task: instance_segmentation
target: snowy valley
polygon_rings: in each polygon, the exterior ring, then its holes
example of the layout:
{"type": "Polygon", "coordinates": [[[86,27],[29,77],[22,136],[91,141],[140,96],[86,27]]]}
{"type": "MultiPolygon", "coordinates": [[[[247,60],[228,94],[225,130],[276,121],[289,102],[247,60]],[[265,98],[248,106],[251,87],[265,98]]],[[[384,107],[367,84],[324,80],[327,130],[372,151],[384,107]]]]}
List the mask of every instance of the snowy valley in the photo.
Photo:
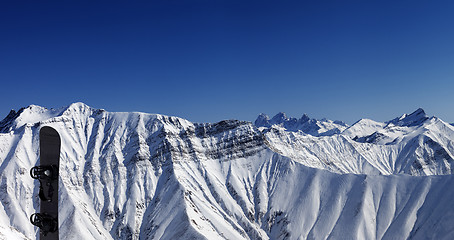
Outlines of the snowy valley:
{"type": "Polygon", "coordinates": [[[428,117],[422,109],[385,122],[362,119],[350,126],[341,121],[317,120],[304,115],[299,119],[287,117],[283,112],[271,118],[262,113],[254,123],[236,120],[227,120],[216,123],[193,123],[180,118],[155,114],[110,112],[92,108],[82,103],[75,103],[67,107],[51,109],[33,105],[10,113],[0,124],[0,239],[36,239],[38,231],[29,221],[29,216],[39,208],[38,185],[29,175],[29,170],[39,162],[39,146],[38,131],[43,126],[51,126],[59,132],[62,140],[60,163],[59,213],[60,239],[454,239],[454,177],[454,126],[436,117],[428,117]]]}

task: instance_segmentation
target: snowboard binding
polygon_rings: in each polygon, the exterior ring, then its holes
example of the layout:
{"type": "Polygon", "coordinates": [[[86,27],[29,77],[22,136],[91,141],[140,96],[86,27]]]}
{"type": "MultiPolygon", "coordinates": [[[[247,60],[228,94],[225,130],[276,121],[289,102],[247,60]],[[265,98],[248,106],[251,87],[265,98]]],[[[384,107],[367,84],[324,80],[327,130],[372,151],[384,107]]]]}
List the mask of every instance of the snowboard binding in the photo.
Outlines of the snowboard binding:
{"type": "Polygon", "coordinates": [[[30,216],[30,222],[34,225],[40,228],[40,229],[45,237],[49,232],[53,232],[57,231],[58,227],[58,223],[56,219],[49,215],[44,213],[35,213],[30,216]]]}
{"type": "Polygon", "coordinates": [[[31,177],[35,179],[39,179],[54,180],[58,178],[58,170],[57,166],[53,165],[49,166],[36,166],[32,168],[31,167],[30,173],[31,177]]]}
{"type": "Polygon", "coordinates": [[[54,165],[50,165],[52,166],[36,166],[32,168],[31,168],[30,172],[31,178],[39,180],[40,184],[39,191],[39,196],[42,201],[44,201],[51,202],[54,190],[53,186],[52,185],[52,181],[57,179],[58,177],[58,167],[54,165]],[[47,196],[44,192],[44,188],[43,185],[44,183],[47,188],[47,196]]]}

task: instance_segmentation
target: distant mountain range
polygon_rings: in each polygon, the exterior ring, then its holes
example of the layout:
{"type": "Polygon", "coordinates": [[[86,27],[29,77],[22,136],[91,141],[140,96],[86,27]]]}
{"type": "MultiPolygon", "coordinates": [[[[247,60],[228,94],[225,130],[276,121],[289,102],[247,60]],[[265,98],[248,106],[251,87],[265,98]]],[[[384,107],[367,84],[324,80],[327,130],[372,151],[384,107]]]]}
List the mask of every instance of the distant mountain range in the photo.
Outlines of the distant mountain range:
{"type": "Polygon", "coordinates": [[[267,115],[263,114],[259,115],[254,124],[258,127],[264,127],[268,128],[274,125],[282,127],[290,131],[301,131],[307,134],[315,136],[328,136],[340,133],[348,127],[348,125],[341,121],[333,121],[325,119],[319,120],[309,118],[309,116],[305,114],[299,119],[293,118],[288,118],[284,112],[280,112],[271,119],[267,115]]]}
{"type": "Polygon", "coordinates": [[[385,122],[362,119],[350,126],[340,121],[316,120],[304,115],[299,119],[287,117],[283,112],[271,118],[262,113],[254,123],[236,120],[227,120],[216,123],[193,123],[177,117],[133,112],[116,113],[89,107],[81,102],[58,109],[49,109],[34,105],[11,112],[0,124],[0,239],[36,239],[38,231],[29,222],[29,216],[39,208],[38,185],[28,174],[29,170],[39,162],[39,128],[50,125],[60,133],[62,140],[59,199],[60,239],[454,239],[454,177],[454,126],[436,117],[428,117],[422,109],[385,122]]]}

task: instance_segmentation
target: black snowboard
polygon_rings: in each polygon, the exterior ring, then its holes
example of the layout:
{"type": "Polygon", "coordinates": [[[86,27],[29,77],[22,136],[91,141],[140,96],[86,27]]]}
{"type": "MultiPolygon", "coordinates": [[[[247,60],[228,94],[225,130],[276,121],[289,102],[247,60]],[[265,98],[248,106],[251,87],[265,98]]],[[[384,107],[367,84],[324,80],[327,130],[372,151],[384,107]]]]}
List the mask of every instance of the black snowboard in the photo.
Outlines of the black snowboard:
{"type": "Polygon", "coordinates": [[[39,135],[40,139],[40,165],[32,168],[30,172],[32,178],[39,180],[40,185],[39,189],[40,205],[40,213],[36,213],[31,215],[30,219],[32,223],[40,228],[40,240],[59,240],[58,225],[58,182],[59,170],[60,148],[61,142],[60,137],[57,131],[50,127],[45,126],[40,129],[39,135]]]}

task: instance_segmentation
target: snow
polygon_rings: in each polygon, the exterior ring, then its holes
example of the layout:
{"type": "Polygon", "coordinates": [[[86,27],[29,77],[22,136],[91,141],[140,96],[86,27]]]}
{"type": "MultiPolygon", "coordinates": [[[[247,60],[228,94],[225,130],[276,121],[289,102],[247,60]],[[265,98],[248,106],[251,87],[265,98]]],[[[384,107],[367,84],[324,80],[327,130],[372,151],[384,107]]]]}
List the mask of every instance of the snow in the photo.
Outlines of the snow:
{"type": "Polygon", "coordinates": [[[315,136],[330,136],[342,132],[349,126],[341,121],[333,121],[325,119],[319,120],[309,118],[305,113],[300,119],[286,117],[286,113],[280,112],[271,119],[265,114],[260,114],[255,122],[255,125],[260,128],[260,127],[264,127],[268,128],[273,126],[275,127],[279,126],[289,131],[301,131],[307,134],[315,136]]]}
{"type": "Polygon", "coordinates": [[[36,239],[38,231],[28,221],[28,217],[39,208],[38,184],[28,176],[28,170],[38,162],[39,127],[52,125],[60,134],[62,139],[59,202],[60,239],[393,239],[397,238],[428,239],[450,239],[454,237],[454,211],[451,206],[454,196],[452,167],[454,156],[454,127],[435,117],[428,118],[422,109],[385,123],[363,119],[349,127],[337,121],[311,119],[305,115],[299,119],[289,118],[282,113],[277,116],[274,123],[266,115],[261,115],[257,125],[247,122],[232,120],[215,123],[195,124],[183,119],[156,114],[134,113],[114,113],[92,108],[80,102],[57,110],[31,106],[13,114],[2,123],[0,138],[0,239],[36,239]]]}
{"type": "Polygon", "coordinates": [[[353,138],[356,137],[363,137],[368,136],[379,130],[384,128],[386,124],[384,123],[378,122],[368,119],[361,119],[345,130],[342,133],[353,138]]]}
{"type": "Polygon", "coordinates": [[[381,174],[388,175],[402,173],[413,175],[446,175],[452,173],[454,158],[453,144],[454,132],[450,125],[435,117],[428,118],[421,108],[414,112],[386,123],[382,123],[367,119],[361,119],[341,133],[323,137],[316,137],[297,131],[290,131],[280,125],[273,125],[268,128],[264,127],[260,128],[266,138],[270,148],[279,153],[307,166],[323,169],[338,173],[375,174],[381,174]]]}

